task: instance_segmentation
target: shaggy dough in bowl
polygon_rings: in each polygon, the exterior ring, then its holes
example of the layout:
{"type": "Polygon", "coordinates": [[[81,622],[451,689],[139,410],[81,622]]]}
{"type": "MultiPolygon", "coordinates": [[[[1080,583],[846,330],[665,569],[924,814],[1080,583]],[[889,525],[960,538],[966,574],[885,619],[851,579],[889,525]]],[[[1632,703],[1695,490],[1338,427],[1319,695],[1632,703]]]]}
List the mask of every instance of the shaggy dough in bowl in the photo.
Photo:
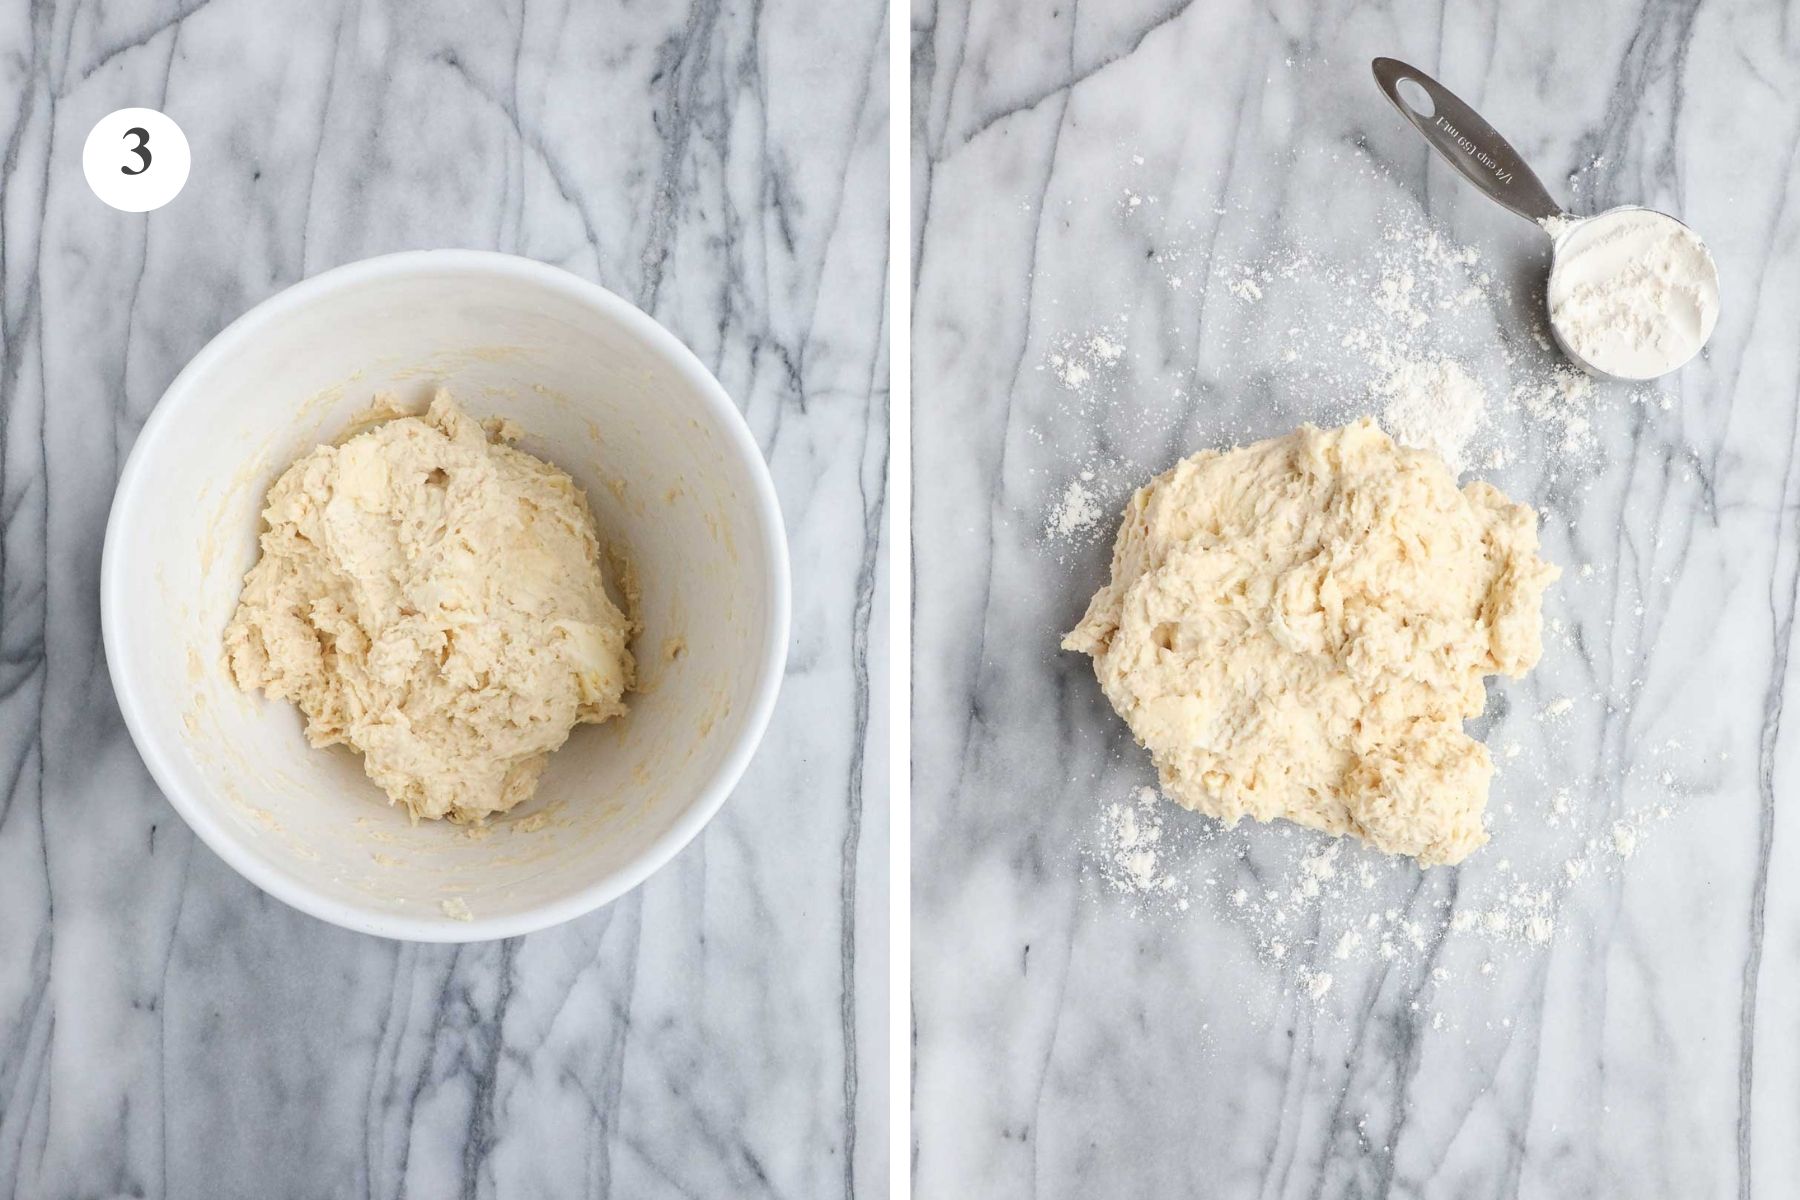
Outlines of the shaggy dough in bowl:
{"type": "Polygon", "coordinates": [[[532,794],[548,754],[563,744],[574,725],[620,715],[634,675],[630,622],[604,591],[595,524],[584,495],[564,472],[507,444],[518,432],[499,422],[477,425],[441,390],[424,416],[399,416],[301,457],[269,491],[259,559],[246,577],[241,600],[224,640],[238,686],[294,702],[306,716],[307,737],[316,748],[343,743],[363,752],[366,774],[415,817],[471,823],[512,808],[532,794]]]}
{"type": "Polygon", "coordinates": [[[1111,577],[1062,646],[1090,654],[1105,694],[1155,760],[1164,793],[1183,805],[1225,820],[1283,818],[1433,864],[1459,862],[1487,840],[1482,819],[1493,769],[1486,747],[1463,733],[1461,721],[1483,711],[1485,674],[1524,675],[1540,658],[1541,594],[1560,572],[1538,556],[1535,513],[1482,481],[1462,489],[1437,455],[1399,447],[1370,419],[1328,432],[1306,425],[1288,436],[1188,458],[1140,489],[1129,503],[1114,551],[1111,577]]]}

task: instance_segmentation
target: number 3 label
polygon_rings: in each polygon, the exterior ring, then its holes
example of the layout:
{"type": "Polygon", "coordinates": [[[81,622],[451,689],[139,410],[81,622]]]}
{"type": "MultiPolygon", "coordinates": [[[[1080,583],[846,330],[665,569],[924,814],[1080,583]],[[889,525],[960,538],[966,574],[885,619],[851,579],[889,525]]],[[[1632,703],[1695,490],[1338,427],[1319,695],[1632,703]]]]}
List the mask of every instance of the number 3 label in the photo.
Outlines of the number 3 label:
{"type": "Polygon", "coordinates": [[[139,157],[142,164],[135,168],[125,166],[120,168],[121,174],[132,175],[141,174],[149,168],[152,160],[148,148],[148,132],[141,127],[134,127],[126,131],[126,138],[136,137],[137,142],[130,150],[139,157]]]}
{"type": "Polygon", "coordinates": [[[175,122],[158,111],[141,108],[125,108],[106,115],[92,128],[84,144],[82,160],[86,180],[97,197],[111,207],[128,212],[146,212],[162,207],[178,195],[186,183],[190,168],[190,151],[186,138],[175,122]]]}

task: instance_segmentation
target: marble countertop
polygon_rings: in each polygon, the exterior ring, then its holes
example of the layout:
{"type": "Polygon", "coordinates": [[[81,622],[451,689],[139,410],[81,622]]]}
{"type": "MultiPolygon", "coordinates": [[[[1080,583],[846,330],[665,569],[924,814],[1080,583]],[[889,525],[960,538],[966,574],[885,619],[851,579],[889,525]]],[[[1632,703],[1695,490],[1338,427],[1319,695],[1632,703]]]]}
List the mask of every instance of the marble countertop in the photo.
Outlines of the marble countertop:
{"type": "Polygon", "coordinates": [[[132,3],[9,5],[0,17],[0,407],[0,764],[0,1194],[8,1196],[818,1196],[863,1194],[886,1177],[885,690],[877,647],[885,641],[886,16],[879,4],[534,5],[132,3]],[[748,775],[705,834],[646,885],[606,909],[541,935],[463,947],[394,944],[329,927],[262,895],[197,842],[151,784],[118,717],[102,654],[97,595],[101,540],[118,467],[174,373],[228,321],[286,285],[336,264],[394,250],[448,246],[501,249],[554,263],[624,294],[683,337],[741,405],[777,479],[793,553],[795,633],[780,708],[748,775]],[[148,218],[105,209],[83,183],[79,149],[99,116],[133,104],[161,109],[183,126],[194,156],[185,193],[148,218]]]}
{"type": "Polygon", "coordinates": [[[1792,14],[1779,5],[1327,4],[974,4],[945,0],[915,8],[915,622],[914,827],[915,1176],[920,1196],[1788,1196],[1800,1171],[1800,1051],[1789,1000],[1800,977],[1800,854],[1787,805],[1800,754],[1786,711],[1799,568],[1800,52],[1792,14]],[[1496,751],[1491,844],[1461,868],[1424,872],[1284,827],[1219,827],[1138,793],[1154,777],[1080,658],[1055,646],[1105,575],[1116,514],[1130,488],[1187,453],[1354,412],[1381,378],[1380,339],[1416,300],[1422,311],[1405,347],[1453,355],[1490,397],[1477,474],[1542,509],[1545,552],[1566,568],[1548,603],[1546,656],[1529,679],[1494,681],[1479,732],[1496,751]],[[1411,60],[1484,112],[1577,212],[1637,201],[1678,213],[1709,240],[1723,277],[1724,315],[1707,355],[1656,390],[1572,390],[1537,337],[1548,242],[1439,162],[1374,88],[1368,61],[1379,54],[1411,60]],[[1156,859],[1148,895],[1120,873],[1132,837],[1156,859]]]}

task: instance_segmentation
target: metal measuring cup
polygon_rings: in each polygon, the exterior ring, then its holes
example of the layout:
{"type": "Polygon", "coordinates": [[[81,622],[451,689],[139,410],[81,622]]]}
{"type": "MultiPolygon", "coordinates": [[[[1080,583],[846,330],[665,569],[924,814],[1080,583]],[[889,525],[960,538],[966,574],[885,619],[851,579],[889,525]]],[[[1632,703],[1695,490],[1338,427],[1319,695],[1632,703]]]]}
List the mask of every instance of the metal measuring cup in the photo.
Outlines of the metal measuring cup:
{"type": "MultiPolygon", "coordinates": [[[[1566,252],[1581,226],[1627,212],[1642,211],[1672,222],[1693,233],[1688,226],[1666,213],[1636,205],[1620,206],[1583,219],[1567,212],[1550,195],[1517,151],[1474,110],[1424,72],[1396,59],[1380,57],[1372,60],[1373,75],[1384,94],[1438,153],[1489,198],[1525,218],[1552,237],[1552,264],[1545,290],[1547,310],[1558,270],[1568,262],[1566,252]]],[[[1629,377],[1610,374],[1579,353],[1553,318],[1549,322],[1557,345],[1570,360],[1594,377],[1619,382],[1640,382],[1657,376],[1629,377]]],[[[1697,233],[1693,235],[1704,256],[1711,292],[1717,297],[1717,268],[1697,233]]],[[[1708,327],[1700,339],[1701,346],[1712,331],[1708,327]]]]}

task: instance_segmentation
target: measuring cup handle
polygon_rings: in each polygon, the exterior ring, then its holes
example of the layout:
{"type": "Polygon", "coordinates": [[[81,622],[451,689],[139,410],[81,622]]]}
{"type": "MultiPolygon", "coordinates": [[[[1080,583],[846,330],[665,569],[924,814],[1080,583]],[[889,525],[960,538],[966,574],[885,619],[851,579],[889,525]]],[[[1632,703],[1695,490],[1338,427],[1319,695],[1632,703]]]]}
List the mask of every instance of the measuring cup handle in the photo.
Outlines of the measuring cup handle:
{"type": "Polygon", "coordinates": [[[1535,223],[1564,214],[1522,158],[1483,118],[1430,76],[1396,59],[1382,57],[1372,60],[1373,75],[1384,94],[1427,140],[1458,171],[1497,202],[1535,223]],[[1419,111],[1403,96],[1398,85],[1411,81],[1429,98],[1430,111],[1419,111]]]}

